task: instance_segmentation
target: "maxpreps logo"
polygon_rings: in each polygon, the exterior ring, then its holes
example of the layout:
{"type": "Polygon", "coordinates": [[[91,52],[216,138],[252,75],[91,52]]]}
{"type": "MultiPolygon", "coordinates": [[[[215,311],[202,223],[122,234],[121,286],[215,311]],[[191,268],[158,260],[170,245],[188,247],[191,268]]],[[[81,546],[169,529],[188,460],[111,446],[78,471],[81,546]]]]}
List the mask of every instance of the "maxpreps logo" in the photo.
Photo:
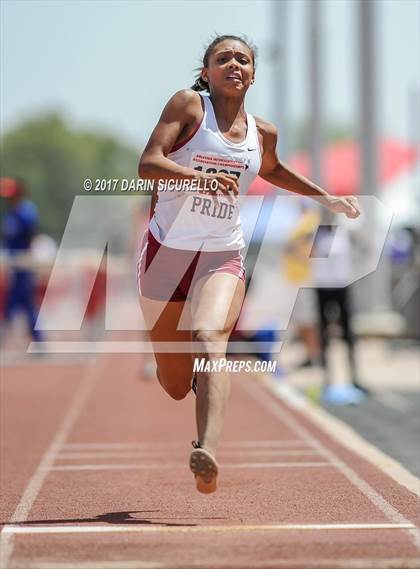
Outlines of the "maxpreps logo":
{"type": "MultiPolygon", "coordinates": [[[[106,267],[106,280],[105,327],[106,331],[121,330],[147,330],[139,305],[135,274],[134,261],[130,264],[121,253],[121,243],[128,243],[133,228],[127,222],[127,203],[123,196],[104,196],[100,198],[89,196],[76,196],[54,264],[36,325],[37,329],[47,331],[80,331],[82,326],[98,273],[106,267]],[[66,297],[66,305],[71,306],[71,310],[56,310],[56,291],[62,289],[64,280],[69,286],[81,270],[81,257],[84,261],[88,258],[90,271],[83,273],[83,287],[79,280],[66,297]],[[133,268],[122,273],[122,263],[133,268]]],[[[287,328],[300,286],[294,288],[283,308],[282,318],[278,317],[275,306],[276,299],[267,284],[267,274],[275,278],[275,273],[272,269],[273,245],[265,237],[277,233],[282,213],[290,207],[286,200],[300,200],[294,196],[277,196],[274,200],[261,245],[253,265],[252,282],[259,294],[254,294],[252,285],[247,292],[241,317],[236,329],[253,331],[261,328],[261,322],[269,319],[278,330],[287,328]]],[[[382,221],[375,229],[375,236],[371,240],[370,254],[350,250],[350,255],[358,259],[342,284],[347,286],[376,271],[392,218],[392,213],[374,196],[360,196],[362,212],[361,221],[380,217],[382,221]]],[[[326,275],[334,269],[334,257],[342,237],[342,232],[346,232],[346,219],[339,216],[328,256],[311,258],[309,251],[307,262],[312,272],[321,271],[326,275]]],[[[241,201],[241,209],[252,211],[252,219],[247,219],[247,235],[253,235],[263,202],[263,196],[244,196],[241,201]]],[[[102,349],[99,341],[87,347],[87,342],[73,342],[71,351],[76,351],[79,343],[81,351],[97,351],[102,349]]],[[[184,351],[191,348],[184,345],[174,346],[163,343],[161,352],[184,351]]],[[[152,346],[133,344],[131,352],[152,351],[152,346]]],[[[46,351],[63,351],[63,343],[55,342],[54,350],[46,346],[46,351]]],[[[229,351],[249,353],[250,344],[229,351]]],[[[126,340],[119,342],[122,351],[131,351],[126,340]]],[[[164,301],[154,315],[156,322],[165,307],[164,301]]],[[[147,229],[147,216],[143,226],[137,229],[139,236],[147,229]]],[[[159,264],[160,249],[150,264],[159,264]]],[[[246,259],[250,237],[241,255],[246,259]]],[[[279,282],[277,290],[279,299],[284,297],[279,282]]],[[[140,199],[147,206],[151,198],[145,196],[140,199]]],[[[176,267],[180,274],[184,274],[188,267],[176,267]]],[[[205,210],[205,215],[213,215],[209,205],[205,210]]],[[[281,254],[280,246],[275,244],[277,256],[281,254]]],[[[182,216],[174,222],[184,223],[182,216]]],[[[120,351],[114,341],[112,349],[120,351]]],[[[200,351],[192,346],[195,353],[200,351]]],[[[174,290],[178,284],[174,281],[174,290]]]]}
{"type": "Polygon", "coordinates": [[[265,361],[259,360],[255,361],[251,360],[228,360],[225,358],[220,358],[216,360],[209,360],[205,358],[194,358],[193,371],[196,373],[200,372],[211,373],[219,373],[223,372],[230,373],[239,373],[243,372],[248,373],[271,373],[275,373],[277,365],[277,360],[265,361]]]}

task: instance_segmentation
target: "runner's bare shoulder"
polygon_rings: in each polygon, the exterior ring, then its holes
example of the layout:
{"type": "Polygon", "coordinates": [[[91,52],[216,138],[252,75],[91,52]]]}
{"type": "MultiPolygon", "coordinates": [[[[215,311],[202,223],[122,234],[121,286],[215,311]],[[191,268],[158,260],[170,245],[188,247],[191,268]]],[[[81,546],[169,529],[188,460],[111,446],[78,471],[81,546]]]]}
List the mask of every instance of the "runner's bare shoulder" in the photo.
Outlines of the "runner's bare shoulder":
{"type": "Polygon", "coordinates": [[[277,129],[275,125],[265,120],[258,117],[254,117],[256,125],[258,137],[261,147],[262,162],[260,167],[259,176],[263,177],[273,171],[273,169],[277,166],[279,162],[276,151],[277,141],[278,136],[277,129]]]}
{"type": "Polygon", "coordinates": [[[184,89],[174,94],[166,104],[143,152],[141,160],[144,164],[145,159],[156,153],[168,156],[171,150],[176,143],[186,137],[195,126],[200,123],[203,113],[200,94],[190,89],[184,89]]]}
{"type": "Polygon", "coordinates": [[[277,129],[275,125],[263,119],[258,117],[254,117],[258,133],[265,139],[263,140],[268,140],[277,138],[277,129]]]}
{"type": "Polygon", "coordinates": [[[163,111],[161,119],[169,119],[168,122],[173,122],[174,119],[179,121],[185,125],[191,123],[200,121],[202,116],[202,100],[199,94],[191,89],[184,89],[177,92],[170,98],[163,111]]]}

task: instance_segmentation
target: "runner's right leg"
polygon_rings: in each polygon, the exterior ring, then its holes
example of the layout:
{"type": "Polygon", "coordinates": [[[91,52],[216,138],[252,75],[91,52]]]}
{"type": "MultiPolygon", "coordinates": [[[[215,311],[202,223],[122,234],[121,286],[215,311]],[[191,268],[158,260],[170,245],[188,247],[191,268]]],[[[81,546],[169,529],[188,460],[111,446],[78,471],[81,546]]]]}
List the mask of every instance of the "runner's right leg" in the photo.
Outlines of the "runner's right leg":
{"type": "Polygon", "coordinates": [[[191,335],[190,326],[184,326],[184,329],[176,330],[181,320],[189,317],[189,301],[172,301],[168,302],[152,300],[141,295],[140,300],[144,318],[148,327],[149,335],[155,350],[154,354],[157,364],[157,377],[164,390],[173,398],[177,400],[183,399],[191,389],[193,374],[193,355],[187,346],[191,341],[191,335]],[[166,352],[161,352],[159,345],[162,341],[166,343],[183,342],[186,346],[186,351],[166,352]]]}

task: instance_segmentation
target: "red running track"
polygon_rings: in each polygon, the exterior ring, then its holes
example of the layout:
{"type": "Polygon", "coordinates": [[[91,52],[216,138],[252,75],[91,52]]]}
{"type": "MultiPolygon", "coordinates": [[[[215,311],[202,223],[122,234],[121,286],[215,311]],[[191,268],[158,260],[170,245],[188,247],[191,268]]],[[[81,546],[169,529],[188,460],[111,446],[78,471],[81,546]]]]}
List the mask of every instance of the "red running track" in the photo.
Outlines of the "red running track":
{"type": "Polygon", "coordinates": [[[132,355],[105,355],[89,365],[58,365],[37,363],[6,368],[2,376],[2,447],[1,568],[37,569],[257,569],[261,568],[316,569],[409,569],[418,566],[419,501],[415,495],[323,431],[300,412],[275,398],[254,375],[236,375],[218,459],[221,465],[220,487],[216,495],[198,495],[188,465],[191,441],[195,436],[193,394],[180,402],[173,401],[153,382],[139,378],[139,358],[132,355]]]}

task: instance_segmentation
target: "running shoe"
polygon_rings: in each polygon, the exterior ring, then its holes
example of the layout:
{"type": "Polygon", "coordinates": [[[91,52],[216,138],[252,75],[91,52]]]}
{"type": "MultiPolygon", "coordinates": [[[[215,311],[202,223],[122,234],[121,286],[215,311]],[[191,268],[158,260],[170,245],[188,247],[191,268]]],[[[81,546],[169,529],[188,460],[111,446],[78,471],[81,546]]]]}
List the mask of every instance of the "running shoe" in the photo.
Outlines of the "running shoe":
{"type": "Polygon", "coordinates": [[[366,395],[359,389],[351,385],[329,385],[322,394],[321,401],[326,404],[339,406],[352,405],[356,405],[361,403],[366,400],[366,395]]]}
{"type": "Polygon", "coordinates": [[[352,383],[353,387],[357,389],[364,393],[365,396],[367,396],[371,395],[371,390],[362,384],[357,381],[354,380],[352,383]]]}
{"type": "Polygon", "coordinates": [[[200,443],[197,441],[193,441],[192,445],[195,449],[191,452],[190,459],[190,468],[195,477],[197,490],[202,493],[206,494],[215,492],[217,488],[218,465],[215,459],[208,451],[201,447],[200,443]]]}

